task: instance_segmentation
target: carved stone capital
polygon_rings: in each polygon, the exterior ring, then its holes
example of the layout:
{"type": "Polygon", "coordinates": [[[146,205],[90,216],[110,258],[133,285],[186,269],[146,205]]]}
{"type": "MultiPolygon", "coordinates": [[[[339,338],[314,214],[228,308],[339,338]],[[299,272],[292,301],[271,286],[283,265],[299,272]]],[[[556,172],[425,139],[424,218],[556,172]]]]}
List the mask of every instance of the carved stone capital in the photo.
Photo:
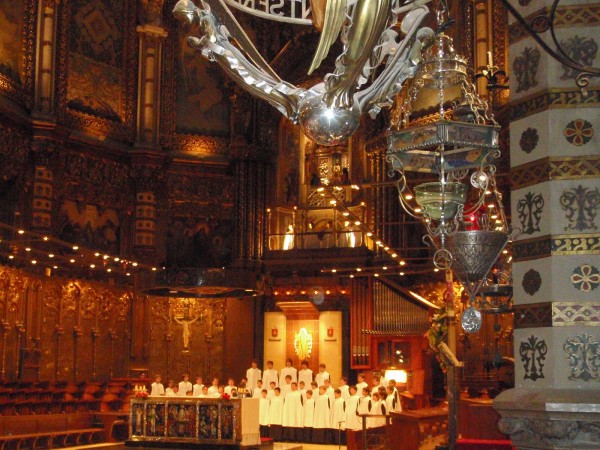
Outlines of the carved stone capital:
{"type": "Polygon", "coordinates": [[[600,391],[596,389],[592,390],[548,389],[511,389],[499,395],[494,402],[494,407],[502,416],[498,423],[498,428],[502,433],[510,435],[513,445],[520,449],[564,449],[571,448],[600,449],[600,391]]]}

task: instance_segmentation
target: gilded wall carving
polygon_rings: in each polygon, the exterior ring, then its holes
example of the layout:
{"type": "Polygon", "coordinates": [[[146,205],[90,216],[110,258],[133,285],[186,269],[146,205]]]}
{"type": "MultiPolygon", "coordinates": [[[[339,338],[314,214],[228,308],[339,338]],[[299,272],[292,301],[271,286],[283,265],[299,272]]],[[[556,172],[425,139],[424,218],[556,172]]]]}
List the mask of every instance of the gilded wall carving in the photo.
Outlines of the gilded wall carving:
{"type": "Polygon", "coordinates": [[[29,380],[106,380],[114,376],[126,376],[128,371],[128,351],[122,352],[127,348],[130,335],[130,319],[133,297],[131,292],[89,282],[67,280],[55,278],[40,278],[17,269],[0,267],[0,322],[3,339],[0,343],[2,378],[10,380],[18,379],[29,380]]]}
{"type": "Polygon", "coordinates": [[[157,297],[149,297],[150,312],[149,357],[152,370],[163,374],[163,378],[169,377],[178,380],[182,373],[189,372],[194,375],[199,374],[209,383],[211,376],[221,376],[223,365],[225,314],[227,310],[227,300],[223,299],[216,300],[157,297]]]}

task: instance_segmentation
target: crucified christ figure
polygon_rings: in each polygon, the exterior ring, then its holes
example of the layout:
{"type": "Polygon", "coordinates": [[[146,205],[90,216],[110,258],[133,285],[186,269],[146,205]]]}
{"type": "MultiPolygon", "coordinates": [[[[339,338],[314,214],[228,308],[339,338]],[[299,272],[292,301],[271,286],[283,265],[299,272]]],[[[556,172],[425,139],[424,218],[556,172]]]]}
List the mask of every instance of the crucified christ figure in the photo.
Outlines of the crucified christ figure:
{"type": "Polygon", "coordinates": [[[191,336],[190,325],[200,318],[200,316],[196,316],[196,317],[192,319],[187,314],[181,318],[173,317],[174,321],[179,324],[183,326],[183,342],[184,350],[189,350],[189,341],[191,336]]]}

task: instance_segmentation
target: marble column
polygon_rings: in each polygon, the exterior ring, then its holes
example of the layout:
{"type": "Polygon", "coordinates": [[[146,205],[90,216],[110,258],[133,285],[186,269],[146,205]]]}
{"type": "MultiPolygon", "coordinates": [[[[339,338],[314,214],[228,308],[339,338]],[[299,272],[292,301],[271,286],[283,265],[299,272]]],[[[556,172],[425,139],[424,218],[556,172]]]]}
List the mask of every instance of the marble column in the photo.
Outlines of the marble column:
{"type": "MultiPolygon", "coordinates": [[[[494,406],[501,414],[499,429],[510,436],[517,449],[600,449],[600,221],[598,217],[600,202],[600,80],[594,80],[584,93],[575,84],[576,72],[552,59],[512,17],[509,27],[510,51],[511,111],[510,142],[512,193],[511,197],[512,223],[523,231],[513,244],[513,267],[515,318],[515,388],[504,392],[495,399],[494,406]]],[[[557,38],[569,56],[584,65],[599,65],[600,10],[596,4],[579,3],[558,6],[555,23],[557,38]]],[[[511,3],[529,20],[551,5],[551,1],[525,0],[511,3]]],[[[550,43],[550,37],[547,31],[543,38],[550,43]]]]}

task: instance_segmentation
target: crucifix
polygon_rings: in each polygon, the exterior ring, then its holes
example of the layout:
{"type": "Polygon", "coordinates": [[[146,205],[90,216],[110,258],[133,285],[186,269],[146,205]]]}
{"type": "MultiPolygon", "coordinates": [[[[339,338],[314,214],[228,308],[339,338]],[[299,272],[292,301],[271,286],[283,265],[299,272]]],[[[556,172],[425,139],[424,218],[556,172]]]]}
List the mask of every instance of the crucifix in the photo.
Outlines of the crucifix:
{"type": "Polygon", "coordinates": [[[189,352],[189,347],[190,339],[192,335],[190,326],[198,320],[203,318],[203,314],[195,308],[192,307],[192,303],[189,299],[185,299],[179,307],[174,310],[173,320],[182,326],[183,350],[184,354],[189,352]]]}

